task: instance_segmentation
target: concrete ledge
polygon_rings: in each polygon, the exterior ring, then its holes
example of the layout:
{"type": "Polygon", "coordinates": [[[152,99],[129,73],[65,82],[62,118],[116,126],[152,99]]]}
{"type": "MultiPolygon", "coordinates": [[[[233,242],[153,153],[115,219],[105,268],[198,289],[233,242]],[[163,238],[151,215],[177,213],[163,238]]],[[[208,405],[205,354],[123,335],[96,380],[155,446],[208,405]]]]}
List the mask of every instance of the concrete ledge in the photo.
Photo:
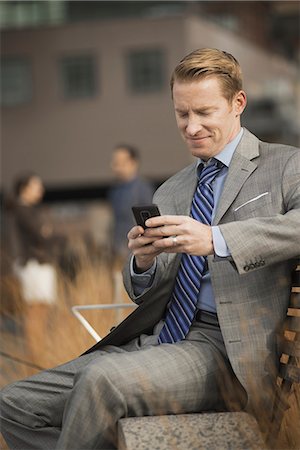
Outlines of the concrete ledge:
{"type": "Polygon", "coordinates": [[[256,421],[251,415],[243,412],[226,412],[222,413],[213,413],[170,415],[120,419],[118,426],[119,440],[118,450],[226,450],[261,450],[266,448],[256,421]]]}

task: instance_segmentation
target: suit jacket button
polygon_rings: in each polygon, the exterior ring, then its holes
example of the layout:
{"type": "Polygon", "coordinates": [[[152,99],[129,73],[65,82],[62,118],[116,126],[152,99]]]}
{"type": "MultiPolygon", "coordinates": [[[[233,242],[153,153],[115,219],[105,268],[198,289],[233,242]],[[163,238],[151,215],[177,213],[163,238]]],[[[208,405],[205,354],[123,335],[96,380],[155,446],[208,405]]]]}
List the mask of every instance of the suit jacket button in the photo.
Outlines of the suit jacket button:
{"type": "Polygon", "coordinates": [[[250,269],[254,269],[255,268],[255,264],[253,263],[251,263],[249,267],[250,269]]]}
{"type": "Polygon", "coordinates": [[[246,272],[249,271],[250,268],[249,265],[245,265],[243,268],[246,272]]]}

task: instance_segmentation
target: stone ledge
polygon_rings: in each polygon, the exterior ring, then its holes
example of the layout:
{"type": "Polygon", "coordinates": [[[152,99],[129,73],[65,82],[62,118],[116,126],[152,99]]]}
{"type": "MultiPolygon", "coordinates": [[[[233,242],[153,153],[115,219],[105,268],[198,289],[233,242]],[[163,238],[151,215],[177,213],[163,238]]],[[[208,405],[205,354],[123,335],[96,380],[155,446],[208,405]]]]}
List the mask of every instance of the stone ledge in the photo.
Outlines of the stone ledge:
{"type": "Polygon", "coordinates": [[[259,430],[256,420],[249,414],[242,412],[226,412],[222,413],[206,413],[156,416],[121,419],[118,424],[119,442],[118,450],[226,450],[262,450],[266,447],[259,430]]]}

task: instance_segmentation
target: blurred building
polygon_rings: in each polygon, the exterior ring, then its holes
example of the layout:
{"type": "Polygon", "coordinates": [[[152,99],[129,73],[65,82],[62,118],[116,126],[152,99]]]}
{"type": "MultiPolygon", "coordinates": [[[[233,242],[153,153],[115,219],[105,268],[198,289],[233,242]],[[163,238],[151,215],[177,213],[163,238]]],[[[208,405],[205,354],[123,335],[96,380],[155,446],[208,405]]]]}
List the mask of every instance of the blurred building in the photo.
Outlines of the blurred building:
{"type": "Polygon", "coordinates": [[[162,180],[190,162],[190,157],[179,137],[173,113],[169,87],[169,77],[175,65],[186,53],[200,47],[218,47],[233,53],[242,64],[249,103],[243,123],[261,138],[293,144],[299,143],[299,39],[299,13],[296,2],[283,1],[265,2],[158,2],[115,2],[2,1],[0,5],[1,31],[2,188],[9,186],[14,175],[24,169],[32,169],[38,172],[48,186],[59,190],[77,188],[83,189],[110,182],[109,162],[112,148],[119,142],[129,142],[141,148],[142,174],[154,180],[162,180]]]}

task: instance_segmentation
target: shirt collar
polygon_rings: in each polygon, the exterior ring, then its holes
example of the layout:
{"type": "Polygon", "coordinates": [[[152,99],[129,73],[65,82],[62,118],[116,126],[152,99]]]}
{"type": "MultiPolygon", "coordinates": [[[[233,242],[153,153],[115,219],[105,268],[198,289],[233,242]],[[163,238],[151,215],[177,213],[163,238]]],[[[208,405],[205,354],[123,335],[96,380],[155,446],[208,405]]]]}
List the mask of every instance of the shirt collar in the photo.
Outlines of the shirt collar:
{"type": "MultiPolygon", "coordinates": [[[[227,144],[220,153],[219,153],[215,156],[214,157],[215,160],[220,161],[224,166],[229,167],[231,160],[236,149],[242,137],[244,129],[242,127],[241,129],[234,139],[227,144]]],[[[197,166],[198,165],[202,163],[206,166],[209,163],[212,158],[211,159],[207,161],[202,161],[199,157],[197,166]]]]}

